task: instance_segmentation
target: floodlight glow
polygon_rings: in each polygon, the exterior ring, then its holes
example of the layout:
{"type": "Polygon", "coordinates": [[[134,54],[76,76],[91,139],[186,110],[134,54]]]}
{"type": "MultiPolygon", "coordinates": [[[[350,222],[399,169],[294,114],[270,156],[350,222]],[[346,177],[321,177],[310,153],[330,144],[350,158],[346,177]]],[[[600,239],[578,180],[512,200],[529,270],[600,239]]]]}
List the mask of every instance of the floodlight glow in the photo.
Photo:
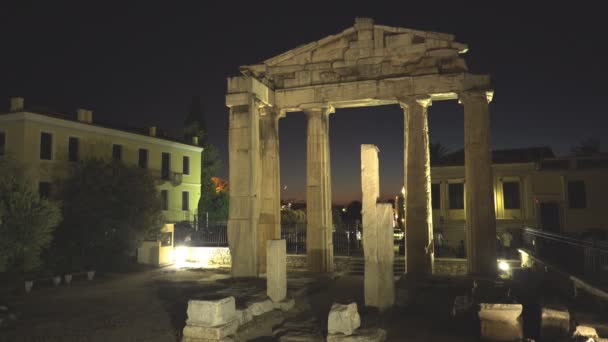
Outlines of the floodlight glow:
{"type": "Polygon", "coordinates": [[[506,262],[504,261],[500,261],[498,265],[499,269],[506,272],[507,271],[510,269],[510,265],[506,262]]]}
{"type": "Polygon", "coordinates": [[[188,254],[188,247],[184,246],[179,246],[175,248],[174,259],[174,261],[177,267],[181,267],[185,265],[188,254]]]}

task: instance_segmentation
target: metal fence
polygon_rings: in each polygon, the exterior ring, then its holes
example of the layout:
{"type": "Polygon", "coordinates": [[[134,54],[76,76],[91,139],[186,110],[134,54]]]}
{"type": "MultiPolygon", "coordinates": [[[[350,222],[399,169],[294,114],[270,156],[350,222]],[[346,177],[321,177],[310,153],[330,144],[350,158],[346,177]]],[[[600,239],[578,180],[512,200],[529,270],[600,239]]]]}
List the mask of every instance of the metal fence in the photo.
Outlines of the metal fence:
{"type": "Polygon", "coordinates": [[[558,266],[568,273],[590,279],[604,282],[608,281],[608,243],[589,239],[585,240],[570,236],[529,228],[523,229],[523,241],[524,247],[530,250],[538,257],[547,262],[554,264],[558,266]]]}

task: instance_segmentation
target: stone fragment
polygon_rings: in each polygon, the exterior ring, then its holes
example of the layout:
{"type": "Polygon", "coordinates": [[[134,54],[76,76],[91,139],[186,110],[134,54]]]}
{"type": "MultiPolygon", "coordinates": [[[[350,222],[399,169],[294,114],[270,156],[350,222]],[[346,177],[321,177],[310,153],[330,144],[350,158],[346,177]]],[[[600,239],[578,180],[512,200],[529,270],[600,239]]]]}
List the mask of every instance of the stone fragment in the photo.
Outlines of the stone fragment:
{"type": "Polygon", "coordinates": [[[196,326],[211,327],[223,325],[234,320],[236,318],[235,297],[228,297],[219,300],[211,301],[189,300],[188,304],[187,313],[188,318],[185,324],[196,326]]]}
{"type": "Polygon", "coordinates": [[[182,342],[236,342],[236,340],[234,338],[230,337],[226,337],[222,339],[218,340],[212,339],[206,339],[187,337],[183,337],[181,341],[182,342]]]}
{"type": "Polygon", "coordinates": [[[286,244],[286,240],[268,240],[267,243],[266,262],[267,296],[274,302],[279,302],[285,299],[287,292],[286,244]]]}
{"type": "Polygon", "coordinates": [[[253,317],[258,316],[270,311],[272,311],[274,308],[273,302],[271,300],[267,299],[262,301],[250,303],[248,306],[247,311],[249,311],[253,317]]]}
{"type": "Polygon", "coordinates": [[[327,342],[381,342],[386,340],[386,331],[382,329],[376,328],[366,328],[364,329],[358,329],[355,333],[351,335],[337,334],[329,334],[327,337],[327,342]]]}
{"type": "Polygon", "coordinates": [[[186,325],[183,330],[183,337],[198,339],[221,340],[232,335],[236,334],[239,324],[239,319],[233,319],[233,320],[223,325],[217,326],[204,326],[186,325]]]}
{"type": "Polygon", "coordinates": [[[249,310],[245,309],[246,310],[236,310],[236,314],[237,318],[239,321],[239,325],[243,325],[253,320],[253,316],[252,314],[249,310]]]}
{"type": "Polygon", "coordinates": [[[554,308],[543,307],[541,315],[541,336],[543,340],[556,340],[556,339],[568,336],[570,331],[570,318],[569,311],[565,308],[554,307],[554,308]]]}
{"type": "Polygon", "coordinates": [[[521,314],[523,310],[523,306],[520,304],[495,304],[481,303],[480,306],[479,316],[480,320],[499,321],[515,321],[521,314]]]}
{"type": "Polygon", "coordinates": [[[361,323],[357,308],[357,303],[351,303],[346,305],[334,303],[330,310],[328,320],[328,333],[331,334],[341,333],[347,335],[351,335],[359,327],[361,323]]]}
{"type": "Polygon", "coordinates": [[[520,304],[496,304],[480,303],[479,318],[481,322],[481,335],[482,339],[494,341],[508,341],[521,340],[523,337],[523,328],[520,317],[524,307],[520,304]]]}
{"type": "Polygon", "coordinates": [[[274,309],[276,309],[286,312],[292,309],[295,305],[295,301],[292,297],[291,299],[286,299],[280,302],[275,302],[273,303],[274,309]]]}
{"type": "Polygon", "coordinates": [[[578,339],[582,338],[593,339],[598,339],[598,335],[595,328],[590,326],[582,325],[578,325],[575,330],[573,336],[578,342],[578,339]]]}

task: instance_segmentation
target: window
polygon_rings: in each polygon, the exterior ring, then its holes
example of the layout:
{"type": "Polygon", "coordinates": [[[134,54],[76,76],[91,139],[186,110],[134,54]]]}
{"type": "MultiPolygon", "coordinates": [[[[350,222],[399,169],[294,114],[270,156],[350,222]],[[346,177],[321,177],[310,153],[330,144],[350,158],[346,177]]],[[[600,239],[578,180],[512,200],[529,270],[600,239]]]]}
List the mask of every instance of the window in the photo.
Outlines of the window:
{"type": "Polygon", "coordinates": [[[168,191],[166,190],[161,190],[161,206],[162,210],[168,210],[168,191]]]}
{"type": "Polygon", "coordinates": [[[503,195],[504,209],[520,209],[520,197],[519,182],[503,182],[503,195]]]}
{"type": "Polygon", "coordinates": [[[79,139],[74,137],[69,137],[68,144],[68,157],[69,161],[73,162],[77,162],[79,159],[79,139]]]}
{"type": "Polygon", "coordinates": [[[0,131],[0,156],[1,156],[5,155],[6,151],[6,136],[5,132],[0,131]]]}
{"type": "Polygon", "coordinates": [[[169,179],[170,169],[170,154],[168,153],[162,153],[161,175],[161,178],[167,180],[169,179]]]}
{"type": "Polygon", "coordinates": [[[113,143],[112,150],[112,159],[116,161],[121,161],[122,159],[122,145],[114,144],[113,143]]]}
{"type": "Polygon", "coordinates": [[[139,149],[139,153],[138,164],[140,168],[144,168],[144,169],[148,168],[148,150],[146,149],[139,149]]]}
{"type": "Polygon", "coordinates": [[[189,210],[189,192],[185,191],[183,191],[182,194],[182,210],[187,211],[189,210]]]}
{"type": "Polygon", "coordinates": [[[40,138],[40,159],[45,160],[51,160],[52,158],[52,134],[50,133],[42,132],[40,138]]]}
{"type": "Polygon", "coordinates": [[[568,181],[568,200],[570,209],[579,209],[586,208],[586,194],[584,181],[568,181]]]}
{"type": "Polygon", "coordinates": [[[453,183],[449,185],[448,189],[449,195],[449,209],[464,209],[464,183],[453,183]]]}
{"type": "Polygon", "coordinates": [[[441,207],[440,202],[441,204],[440,189],[440,184],[438,183],[433,183],[435,184],[431,184],[431,191],[432,205],[432,209],[440,209],[441,207]]]}
{"type": "Polygon", "coordinates": [[[183,159],[183,174],[188,175],[190,174],[190,160],[188,156],[184,156],[183,159]]]}
{"type": "Polygon", "coordinates": [[[39,196],[42,198],[49,198],[51,194],[51,184],[48,182],[40,182],[39,185],[39,196]]]}

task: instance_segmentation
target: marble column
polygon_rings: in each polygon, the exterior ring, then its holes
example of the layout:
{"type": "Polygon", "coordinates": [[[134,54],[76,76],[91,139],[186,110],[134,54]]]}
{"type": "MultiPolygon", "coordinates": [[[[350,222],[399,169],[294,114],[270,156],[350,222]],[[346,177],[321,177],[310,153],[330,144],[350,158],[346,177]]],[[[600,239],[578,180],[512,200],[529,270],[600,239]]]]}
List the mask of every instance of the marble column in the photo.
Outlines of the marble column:
{"type": "Polygon", "coordinates": [[[493,179],[491,165],[491,153],[489,111],[488,105],[491,98],[491,93],[484,91],[470,91],[459,94],[460,103],[464,105],[465,169],[465,193],[466,235],[467,267],[469,274],[489,276],[494,276],[497,272],[496,245],[496,223],[493,190],[493,179]]]}
{"type": "Polygon", "coordinates": [[[333,107],[326,106],[304,109],[307,119],[307,189],[306,198],[307,206],[306,210],[307,220],[307,263],[309,271],[318,272],[333,272],[332,212],[331,207],[331,182],[329,136],[329,114],[333,112],[333,107]]]}
{"type": "Polygon", "coordinates": [[[258,277],[258,259],[257,242],[258,222],[260,210],[260,194],[261,180],[260,176],[259,115],[259,106],[254,97],[250,96],[245,105],[241,104],[230,106],[229,125],[229,166],[230,200],[228,226],[228,240],[232,260],[231,275],[235,277],[258,277]]]}
{"type": "Polygon", "coordinates": [[[406,209],[405,220],[406,233],[406,268],[408,274],[419,275],[432,275],[434,257],[431,194],[430,159],[429,146],[428,118],[427,108],[431,105],[430,97],[402,98],[401,105],[404,110],[405,133],[405,155],[404,180],[406,191],[405,197],[406,209]]]}
{"type": "Polygon", "coordinates": [[[278,126],[279,114],[274,107],[265,107],[260,110],[260,120],[259,124],[260,142],[261,182],[261,196],[260,211],[257,241],[258,239],[258,269],[259,273],[266,273],[266,245],[268,240],[273,240],[280,239],[280,175],[278,126]]]}

